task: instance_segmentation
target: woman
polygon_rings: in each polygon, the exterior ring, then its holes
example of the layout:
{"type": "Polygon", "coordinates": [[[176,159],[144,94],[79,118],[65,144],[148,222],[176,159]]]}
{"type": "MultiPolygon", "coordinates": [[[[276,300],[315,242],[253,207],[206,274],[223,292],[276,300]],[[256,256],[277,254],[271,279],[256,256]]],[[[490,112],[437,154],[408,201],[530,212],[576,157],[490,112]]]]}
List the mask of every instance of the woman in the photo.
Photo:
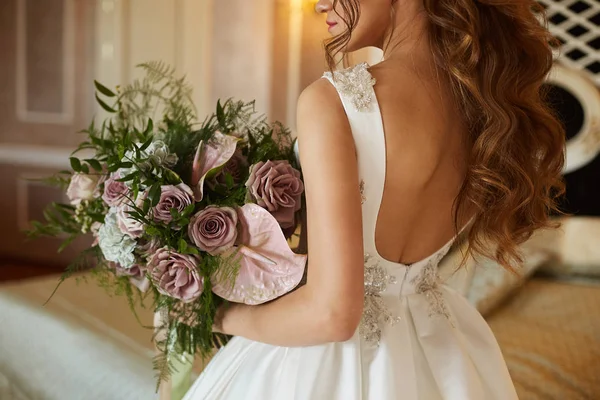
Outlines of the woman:
{"type": "Polygon", "coordinates": [[[331,69],[335,55],[374,45],[384,49],[384,61],[373,67],[361,65],[326,76],[305,89],[298,103],[298,134],[307,201],[309,263],[307,285],[271,303],[259,306],[236,305],[221,311],[216,330],[237,336],[217,354],[185,398],[189,400],[238,399],[282,400],[491,399],[507,400],[518,398],[494,336],[480,315],[460,295],[440,283],[435,269],[460,231],[469,225],[470,252],[491,256],[507,268],[516,269],[520,261],[517,247],[537,229],[549,225],[548,212],[556,209],[556,196],[564,191],[560,176],[563,163],[564,132],[540,99],[540,86],[552,64],[549,35],[534,16],[534,0],[320,0],[316,9],[326,15],[332,38],[326,48],[331,69]]]}

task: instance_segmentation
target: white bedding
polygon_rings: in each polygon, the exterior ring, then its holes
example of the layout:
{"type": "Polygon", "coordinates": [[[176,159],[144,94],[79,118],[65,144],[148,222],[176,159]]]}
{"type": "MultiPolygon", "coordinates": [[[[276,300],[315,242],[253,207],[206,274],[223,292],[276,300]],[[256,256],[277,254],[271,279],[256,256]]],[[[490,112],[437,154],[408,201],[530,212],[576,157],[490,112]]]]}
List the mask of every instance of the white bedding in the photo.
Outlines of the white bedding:
{"type": "MultiPolygon", "coordinates": [[[[109,298],[92,283],[76,285],[74,281],[68,282],[47,307],[42,306],[57,281],[53,278],[27,282],[7,287],[0,287],[0,400],[115,400],[156,399],[154,374],[151,361],[153,356],[150,340],[152,332],[141,327],[128,310],[123,298],[109,298]]],[[[139,317],[150,326],[152,319],[150,311],[144,311],[139,317]]]]}

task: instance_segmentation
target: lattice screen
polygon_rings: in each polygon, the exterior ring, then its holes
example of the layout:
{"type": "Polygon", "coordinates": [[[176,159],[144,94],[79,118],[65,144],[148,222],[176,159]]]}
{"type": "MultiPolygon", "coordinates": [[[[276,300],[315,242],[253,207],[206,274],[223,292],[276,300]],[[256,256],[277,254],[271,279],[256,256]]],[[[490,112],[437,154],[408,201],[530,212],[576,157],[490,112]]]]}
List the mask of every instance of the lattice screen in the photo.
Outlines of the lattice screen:
{"type": "Polygon", "coordinates": [[[596,84],[600,87],[600,0],[538,0],[546,8],[549,21],[549,30],[562,42],[559,58],[561,62],[570,67],[582,70],[591,77],[596,84]]]}

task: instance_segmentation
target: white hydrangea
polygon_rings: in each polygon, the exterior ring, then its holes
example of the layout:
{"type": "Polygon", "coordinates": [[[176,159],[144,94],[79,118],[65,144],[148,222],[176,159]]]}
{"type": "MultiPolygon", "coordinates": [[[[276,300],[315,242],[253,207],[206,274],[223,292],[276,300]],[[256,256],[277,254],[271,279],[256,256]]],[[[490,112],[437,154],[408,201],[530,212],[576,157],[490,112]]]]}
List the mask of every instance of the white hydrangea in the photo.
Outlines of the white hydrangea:
{"type": "Polygon", "coordinates": [[[122,268],[131,268],[135,262],[134,250],[136,246],[136,241],[128,235],[124,235],[118,227],[117,208],[111,207],[105,218],[105,223],[98,229],[98,244],[106,260],[118,263],[122,268]]]}

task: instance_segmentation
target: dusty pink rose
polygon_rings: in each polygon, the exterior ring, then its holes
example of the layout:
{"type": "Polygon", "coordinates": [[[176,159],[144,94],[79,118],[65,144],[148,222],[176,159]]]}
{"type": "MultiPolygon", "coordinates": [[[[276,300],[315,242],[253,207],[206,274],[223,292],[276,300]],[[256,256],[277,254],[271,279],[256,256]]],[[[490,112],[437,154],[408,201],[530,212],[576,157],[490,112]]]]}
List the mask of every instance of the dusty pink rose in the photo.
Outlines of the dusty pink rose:
{"type": "Polygon", "coordinates": [[[230,160],[224,165],[223,169],[219,172],[215,178],[219,183],[224,184],[225,182],[225,174],[228,174],[232,176],[234,182],[240,182],[244,178],[249,166],[247,159],[242,153],[240,149],[237,149],[230,160]]]}
{"type": "Polygon", "coordinates": [[[207,252],[212,255],[219,255],[233,246],[237,237],[237,226],[238,218],[237,213],[233,208],[227,207],[221,207],[209,206],[194,215],[191,219],[188,229],[188,235],[195,245],[200,249],[207,252]]]}
{"type": "Polygon", "coordinates": [[[154,282],[157,287],[158,291],[165,295],[181,300],[186,303],[194,301],[202,294],[204,281],[198,270],[199,257],[192,255],[183,255],[175,252],[167,247],[163,247],[155,252],[149,260],[148,267],[154,282]]]}
{"type": "Polygon", "coordinates": [[[117,208],[117,224],[121,232],[133,238],[138,238],[142,236],[144,232],[144,224],[136,219],[132,218],[129,212],[134,211],[131,207],[127,205],[122,206],[117,208]]]}
{"type": "Polygon", "coordinates": [[[79,205],[84,200],[91,200],[100,196],[100,180],[103,175],[94,175],[79,173],[77,173],[72,175],[68,188],[66,193],[72,205],[79,205]]]}
{"type": "Polygon", "coordinates": [[[143,239],[138,241],[138,247],[137,245],[138,254],[145,258],[151,257],[161,246],[160,241],[155,237],[148,239],[143,239]]]}
{"type": "Polygon", "coordinates": [[[111,262],[110,266],[114,268],[117,276],[125,276],[130,278],[130,282],[135,286],[142,292],[146,292],[150,286],[150,282],[146,275],[147,269],[143,266],[138,264],[134,264],[131,268],[124,268],[118,263],[111,262]]]}
{"type": "Polygon", "coordinates": [[[193,191],[186,185],[182,183],[176,186],[170,185],[163,185],[161,189],[160,201],[154,209],[154,220],[159,222],[170,223],[172,220],[171,209],[175,209],[179,212],[181,212],[188,206],[194,202],[193,191]]]}
{"type": "Polygon", "coordinates": [[[300,177],[300,172],[291,166],[288,161],[284,160],[269,161],[265,162],[260,162],[251,166],[249,179],[246,183],[251,198],[256,201],[258,205],[268,210],[276,219],[282,228],[284,229],[293,227],[295,222],[295,212],[301,208],[301,197],[304,187],[300,177]]]}
{"type": "MultiPolygon", "coordinates": [[[[129,213],[135,210],[128,204],[129,200],[127,202],[119,207],[116,207],[117,224],[119,229],[122,233],[134,238],[138,238],[142,236],[146,226],[141,222],[133,218],[129,213]]],[[[141,209],[143,206],[144,200],[147,196],[146,191],[142,193],[140,193],[136,201],[136,206],[141,209]]]]}
{"type": "Polygon", "coordinates": [[[123,205],[128,199],[129,194],[129,190],[125,183],[117,180],[121,178],[120,172],[115,172],[105,181],[104,186],[104,192],[102,196],[103,200],[111,207],[117,207],[123,205]]]}

